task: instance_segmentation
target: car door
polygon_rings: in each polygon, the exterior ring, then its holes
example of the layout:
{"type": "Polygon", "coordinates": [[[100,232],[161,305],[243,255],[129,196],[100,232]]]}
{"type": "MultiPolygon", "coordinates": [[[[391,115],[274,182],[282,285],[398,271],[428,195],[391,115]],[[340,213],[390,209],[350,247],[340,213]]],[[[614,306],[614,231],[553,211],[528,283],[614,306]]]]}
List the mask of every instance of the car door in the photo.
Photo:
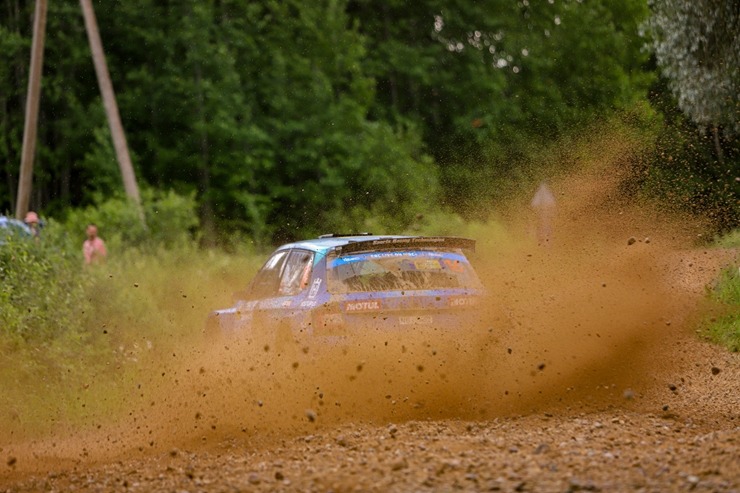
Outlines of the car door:
{"type": "Polygon", "coordinates": [[[261,298],[256,304],[254,325],[268,331],[284,331],[278,336],[283,337],[301,324],[305,310],[300,304],[305,299],[313,268],[314,253],[310,251],[301,249],[292,249],[287,254],[278,272],[273,272],[277,277],[270,276],[269,280],[259,281],[263,284],[256,286],[260,291],[261,298]]]}
{"type": "Polygon", "coordinates": [[[251,282],[248,288],[240,295],[240,299],[235,303],[234,310],[238,320],[237,324],[241,327],[250,327],[253,329],[260,329],[259,304],[264,300],[268,300],[277,296],[282,271],[290,250],[285,250],[279,250],[273,253],[258,272],[251,282]]]}

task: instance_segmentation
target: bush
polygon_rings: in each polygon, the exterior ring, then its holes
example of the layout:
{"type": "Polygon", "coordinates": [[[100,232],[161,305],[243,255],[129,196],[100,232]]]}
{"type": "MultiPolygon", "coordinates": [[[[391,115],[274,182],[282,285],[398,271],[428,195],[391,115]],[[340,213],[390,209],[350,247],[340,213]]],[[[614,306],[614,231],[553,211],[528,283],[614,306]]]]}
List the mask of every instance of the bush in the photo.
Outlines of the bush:
{"type": "MultiPolygon", "coordinates": [[[[33,434],[53,426],[55,416],[81,420],[95,408],[109,406],[118,395],[117,384],[138,371],[128,363],[137,361],[153,343],[161,341],[163,332],[173,341],[179,340],[179,331],[199,305],[191,302],[187,311],[177,275],[190,279],[189,292],[195,294],[195,286],[204,279],[183,265],[201,265],[193,261],[200,256],[195,246],[197,222],[194,197],[148,191],[143,194],[147,228],[141,221],[136,206],[124,198],[108,199],[93,207],[71,211],[63,224],[47,218],[39,240],[11,238],[0,247],[0,383],[3,390],[0,400],[0,419],[6,424],[0,434],[20,432],[33,434]],[[94,268],[84,268],[82,254],[85,226],[91,222],[98,224],[112,253],[107,264],[94,268]],[[99,384],[95,393],[85,391],[90,403],[85,409],[80,409],[79,383],[89,384],[94,377],[99,384]],[[135,282],[142,284],[142,289],[134,288],[135,282]]],[[[224,280],[224,271],[218,271],[217,277],[224,280]]]]}
{"type": "Polygon", "coordinates": [[[156,249],[160,247],[170,248],[191,243],[197,238],[199,222],[196,210],[197,206],[194,193],[184,196],[171,191],[164,192],[146,189],[142,193],[142,210],[145,221],[143,223],[138,207],[128,198],[119,196],[107,199],[101,199],[94,205],[68,212],[65,222],[66,228],[76,236],[79,246],[84,242],[86,225],[92,223],[97,224],[101,236],[107,243],[109,250],[120,251],[128,247],[135,247],[141,249],[156,249]]]}
{"type": "Polygon", "coordinates": [[[57,223],[49,221],[44,229],[40,240],[26,239],[11,240],[0,247],[0,308],[0,333],[5,344],[15,345],[24,342],[37,346],[46,344],[69,332],[76,332],[84,323],[89,310],[85,292],[86,278],[82,270],[81,259],[71,250],[62,230],[57,223]]]}
{"type": "Polygon", "coordinates": [[[262,255],[245,253],[229,255],[217,250],[202,250],[193,244],[170,248],[162,246],[144,251],[133,247],[121,250],[104,265],[84,269],[76,241],[72,252],[51,248],[60,237],[65,244],[62,227],[55,223],[53,239],[48,229],[39,244],[33,242],[0,249],[0,263],[3,281],[0,291],[0,393],[0,441],[9,434],[35,436],[52,429],[59,420],[70,423],[99,423],[105,419],[117,419],[131,388],[167,369],[167,365],[176,364],[198,347],[208,311],[231,305],[233,292],[244,288],[264,260],[262,255]]]}

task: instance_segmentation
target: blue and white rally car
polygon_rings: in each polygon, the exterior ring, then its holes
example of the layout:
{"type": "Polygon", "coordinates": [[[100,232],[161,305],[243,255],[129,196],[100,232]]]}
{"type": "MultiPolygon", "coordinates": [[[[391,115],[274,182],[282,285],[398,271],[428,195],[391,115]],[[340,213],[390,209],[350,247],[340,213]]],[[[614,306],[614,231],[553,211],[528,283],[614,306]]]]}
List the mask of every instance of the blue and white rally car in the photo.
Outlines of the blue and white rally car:
{"type": "Polygon", "coordinates": [[[237,299],[233,307],[210,312],[206,326],[207,335],[232,337],[255,338],[281,351],[291,344],[304,346],[313,344],[345,344],[354,334],[371,331],[405,333],[418,330],[447,330],[460,333],[477,322],[477,308],[486,292],[464,251],[475,249],[475,240],[455,237],[391,236],[359,235],[324,235],[316,239],[300,241],[280,246],[268,259],[244,292],[235,294],[237,299]]]}

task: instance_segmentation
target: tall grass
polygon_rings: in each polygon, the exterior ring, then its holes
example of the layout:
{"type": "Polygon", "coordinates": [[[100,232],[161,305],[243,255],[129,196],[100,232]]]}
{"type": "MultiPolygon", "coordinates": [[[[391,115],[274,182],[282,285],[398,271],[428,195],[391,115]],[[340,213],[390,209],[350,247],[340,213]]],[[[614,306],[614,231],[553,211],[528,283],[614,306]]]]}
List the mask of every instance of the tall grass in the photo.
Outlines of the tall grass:
{"type": "MultiPolygon", "coordinates": [[[[27,327],[14,334],[6,325],[0,335],[0,417],[7,425],[0,434],[30,436],[50,430],[61,421],[79,423],[109,415],[112,420],[138,377],[154,362],[162,363],[164,356],[182,353],[199,343],[208,311],[231,305],[233,291],[244,288],[264,258],[259,252],[242,252],[237,255],[214,250],[201,250],[192,245],[144,252],[134,249],[121,251],[104,265],[86,271],[76,262],[76,272],[67,272],[79,285],[75,296],[58,297],[54,292],[48,298],[49,304],[42,307],[34,306],[30,311],[46,310],[46,336],[23,337],[27,327]]],[[[56,285],[60,280],[56,276],[39,281],[39,287],[56,285]]],[[[12,318],[6,302],[0,305],[6,318],[12,318]]]]}
{"type": "Polygon", "coordinates": [[[241,245],[230,254],[217,250],[202,250],[196,245],[197,219],[193,198],[150,192],[145,206],[148,221],[146,229],[141,229],[136,210],[124,200],[114,198],[98,206],[69,212],[65,222],[48,220],[39,241],[29,240],[10,241],[0,246],[0,383],[3,390],[0,394],[0,437],[34,435],[55,428],[60,421],[82,422],[122,409],[121,402],[127,398],[127,389],[149,362],[180,351],[200,336],[208,311],[230,305],[232,292],[245,287],[264,258],[259,251],[241,245]],[[109,257],[107,263],[91,268],[83,266],[81,247],[87,222],[96,222],[108,243],[109,257]]]}
{"type": "MultiPolygon", "coordinates": [[[[740,265],[736,263],[728,266],[721,272],[713,288],[708,291],[708,297],[719,306],[719,314],[704,322],[703,331],[709,340],[726,347],[732,352],[740,352],[740,265]]],[[[721,248],[740,249],[740,228],[716,240],[716,245],[721,248]]]]}

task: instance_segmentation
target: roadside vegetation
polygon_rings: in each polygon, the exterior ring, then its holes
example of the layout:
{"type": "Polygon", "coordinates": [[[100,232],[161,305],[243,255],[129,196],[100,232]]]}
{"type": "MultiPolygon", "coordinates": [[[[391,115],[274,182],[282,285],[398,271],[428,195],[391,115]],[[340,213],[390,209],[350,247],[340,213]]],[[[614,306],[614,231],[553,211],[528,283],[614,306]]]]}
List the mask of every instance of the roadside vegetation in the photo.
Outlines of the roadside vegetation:
{"type": "MultiPolygon", "coordinates": [[[[4,389],[0,399],[0,415],[6,424],[0,434],[36,435],[66,422],[89,422],[89,416],[105,416],[107,410],[121,410],[120,401],[131,397],[148,365],[155,362],[166,365],[165,355],[179,354],[198,342],[208,310],[230,304],[232,292],[244,285],[263,260],[258,250],[245,247],[231,253],[218,249],[201,249],[192,238],[192,231],[181,229],[183,237],[173,244],[163,237],[157,240],[150,237],[146,243],[129,243],[111,234],[109,261],[100,266],[84,267],[80,248],[82,237],[67,225],[53,223],[44,228],[41,242],[21,241],[5,244],[0,249],[0,272],[4,279],[0,291],[0,383],[4,389]]],[[[106,227],[112,234],[115,222],[110,217],[106,227]]],[[[100,208],[87,212],[104,214],[105,204],[100,208]]],[[[124,209],[136,211],[132,204],[124,209]]]]}
{"type": "MultiPolygon", "coordinates": [[[[740,257],[736,256],[734,263],[724,268],[718,276],[714,285],[707,290],[708,297],[717,304],[716,314],[704,322],[703,331],[706,337],[711,341],[726,347],[732,352],[740,352],[740,257]]],[[[731,248],[740,251],[740,228],[715,241],[718,248],[731,248]]]]}

